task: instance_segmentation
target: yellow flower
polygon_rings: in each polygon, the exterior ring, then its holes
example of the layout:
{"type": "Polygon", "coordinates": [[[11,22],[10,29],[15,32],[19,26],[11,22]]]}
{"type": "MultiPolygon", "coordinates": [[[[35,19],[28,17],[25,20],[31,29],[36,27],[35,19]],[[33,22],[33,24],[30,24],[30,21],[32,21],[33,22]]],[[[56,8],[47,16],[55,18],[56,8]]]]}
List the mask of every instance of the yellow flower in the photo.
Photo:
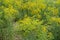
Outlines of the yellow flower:
{"type": "Polygon", "coordinates": [[[52,17],[51,20],[54,21],[58,18],[55,17],[52,17]]]}
{"type": "Polygon", "coordinates": [[[32,14],[35,14],[39,12],[36,10],[32,10],[32,14]]]}
{"type": "Polygon", "coordinates": [[[58,14],[58,10],[59,9],[55,8],[52,10],[53,14],[53,15],[57,15],[58,14]]]}
{"type": "Polygon", "coordinates": [[[58,8],[52,7],[48,7],[48,10],[51,11],[53,15],[57,15],[59,11],[58,12],[58,8]]]}
{"type": "Polygon", "coordinates": [[[43,32],[46,32],[47,30],[45,26],[42,27],[43,32]]]}
{"type": "Polygon", "coordinates": [[[51,11],[56,7],[48,7],[48,10],[51,11]]]}
{"type": "Polygon", "coordinates": [[[15,1],[16,4],[19,5],[20,5],[20,2],[19,1],[15,1]]]}
{"type": "Polygon", "coordinates": [[[28,16],[27,18],[25,18],[22,20],[19,21],[25,24],[29,24],[31,21],[31,20],[28,16]]]}
{"type": "Polygon", "coordinates": [[[41,15],[37,14],[37,18],[41,18],[41,15]]]}
{"type": "Polygon", "coordinates": [[[42,11],[40,9],[36,9],[34,10],[33,8],[32,13],[33,14],[40,14],[38,13],[42,11]]]}
{"type": "Polygon", "coordinates": [[[56,0],[56,4],[60,4],[60,0],[56,0]]]}
{"type": "Polygon", "coordinates": [[[58,22],[60,23],[60,18],[53,17],[52,16],[51,21],[58,22]]]}
{"type": "Polygon", "coordinates": [[[9,5],[9,8],[4,8],[4,14],[6,15],[4,15],[6,19],[14,19],[17,14],[18,16],[18,11],[13,8],[13,6],[9,5]]]}
{"type": "Polygon", "coordinates": [[[60,24],[60,18],[57,18],[57,22],[59,22],[60,24]]]}
{"type": "Polygon", "coordinates": [[[27,4],[25,4],[20,6],[22,7],[20,8],[24,9],[28,8],[27,4]]]}
{"type": "Polygon", "coordinates": [[[5,0],[6,3],[10,1],[9,0],[5,0]]]}
{"type": "Polygon", "coordinates": [[[40,3],[38,7],[41,9],[45,9],[46,8],[46,4],[41,3],[41,5],[40,3]]]}
{"type": "Polygon", "coordinates": [[[28,7],[31,8],[37,6],[35,2],[28,2],[28,7]]]}

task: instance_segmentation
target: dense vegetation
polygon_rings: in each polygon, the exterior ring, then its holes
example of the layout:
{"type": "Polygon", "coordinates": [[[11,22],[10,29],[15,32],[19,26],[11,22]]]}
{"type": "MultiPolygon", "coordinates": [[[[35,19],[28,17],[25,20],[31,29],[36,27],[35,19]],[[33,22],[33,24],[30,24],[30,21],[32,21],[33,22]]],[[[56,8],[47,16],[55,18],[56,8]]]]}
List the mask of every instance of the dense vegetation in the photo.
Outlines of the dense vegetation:
{"type": "Polygon", "coordinates": [[[60,40],[60,0],[0,0],[0,40],[60,40]]]}

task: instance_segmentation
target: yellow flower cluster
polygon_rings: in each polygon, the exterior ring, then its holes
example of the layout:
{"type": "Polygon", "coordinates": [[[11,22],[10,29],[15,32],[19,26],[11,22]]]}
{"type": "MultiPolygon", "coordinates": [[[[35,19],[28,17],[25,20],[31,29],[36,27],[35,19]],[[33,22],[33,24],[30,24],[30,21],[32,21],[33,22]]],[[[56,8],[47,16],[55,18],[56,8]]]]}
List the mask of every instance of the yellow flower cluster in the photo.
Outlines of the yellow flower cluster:
{"type": "Polygon", "coordinates": [[[6,3],[10,1],[9,0],[5,0],[6,3]]]}
{"type": "Polygon", "coordinates": [[[53,14],[53,15],[57,15],[59,13],[57,8],[56,8],[52,10],[53,14]]]}
{"type": "Polygon", "coordinates": [[[53,15],[57,15],[59,13],[58,8],[52,7],[48,7],[48,10],[52,12],[53,15]]]}
{"type": "Polygon", "coordinates": [[[36,3],[34,2],[28,2],[28,7],[31,8],[35,7],[36,5],[36,3]]]}
{"type": "Polygon", "coordinates": [[[32,14],[38,14],[42,11],[39,9],[34,9],[36,10],[32,9],[32,14]]]}
{"type": "Polygon", "coordinates": [[[28,5],[27,4],[23,4],[22,6],[21,4],[21,8],[24,9],[22,10],[27,9],[28,5]]]}
{"type": "Polygon", "coordinates": [[[42,18],[41,15],[37,14],[37,18],[41,19],[42,18]]]}
{"type": "Polygon", "coordinates": [[[31,18],[27,17],[28,18],[25,18],[22,20],[19,21],[25,24],[29,24],[31,22],[31,18]]]}
{"type": "Polygon", "coordinates": [[[21,5],[21,1],[18,1],[16,0],[15,3],[18,4],[16,5],[20,7],[21,5]]]}
{"type": "Polygon", "coordinates": [[[42,29],[43,32],[47,32],[46,26],[43,26],[42,29]]]}
{"type": "Polygon", "coordinates": [[[46,8],[46,4],[42,3],[41,3],[37,6],[41,9],[45,9],[46,8]]]}
{"type": "Polygon", "coordinates": [[[60,23],[60,18],[52,17],[51,16],[51,21],[58,22],[60,23]]]}
{"type": "Polygon", "coordinates": [[[60,4],[60,0],[56,0],[56,4],[60,4]]]}
{"type": "Polygon", "coordinates": [[[9,5],[9,7],[8,8],[4,8],[4,14],[6,15],[4,15],[6,19],[14,19],[17,14],[18,16],[18,11],[13,8],[13,6],[9,5]]]}

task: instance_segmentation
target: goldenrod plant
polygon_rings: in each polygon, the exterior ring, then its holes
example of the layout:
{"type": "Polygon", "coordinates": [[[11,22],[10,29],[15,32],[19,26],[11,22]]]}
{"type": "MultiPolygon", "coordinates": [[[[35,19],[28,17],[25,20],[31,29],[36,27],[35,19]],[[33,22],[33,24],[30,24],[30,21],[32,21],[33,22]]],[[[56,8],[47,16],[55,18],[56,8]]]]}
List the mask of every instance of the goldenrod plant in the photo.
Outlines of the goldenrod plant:
{"type": "Polygon", "coordinates": [[[0,0],[0,40],[60,40],[60,0],[0,0]]]}

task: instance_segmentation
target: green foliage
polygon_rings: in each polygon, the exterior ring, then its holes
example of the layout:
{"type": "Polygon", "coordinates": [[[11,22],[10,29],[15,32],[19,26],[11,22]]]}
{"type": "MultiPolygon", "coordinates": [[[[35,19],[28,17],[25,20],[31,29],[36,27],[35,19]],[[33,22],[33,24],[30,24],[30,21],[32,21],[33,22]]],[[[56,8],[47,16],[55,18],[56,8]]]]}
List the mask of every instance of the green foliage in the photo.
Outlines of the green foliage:
{"type": "Polygon", "coordinates": [[[0,0],[0,40],[60,40],[60,0],[0,0]]]}

